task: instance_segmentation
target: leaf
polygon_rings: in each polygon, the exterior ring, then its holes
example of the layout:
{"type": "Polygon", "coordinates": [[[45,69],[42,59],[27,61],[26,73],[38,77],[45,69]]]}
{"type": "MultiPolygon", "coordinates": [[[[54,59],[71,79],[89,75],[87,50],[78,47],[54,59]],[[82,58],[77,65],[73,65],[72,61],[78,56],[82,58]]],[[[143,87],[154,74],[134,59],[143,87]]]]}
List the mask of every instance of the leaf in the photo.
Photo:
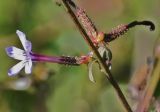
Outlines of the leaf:
{"type": "Polygon", "coordinates": [[[97,60],[96,59],[94,60],[90,62],[89,61],[88,68],[89,78],[90,80],[90,82],[91,80],[94,84],[95,82],[92,71],[93,65],[97,60]]]}

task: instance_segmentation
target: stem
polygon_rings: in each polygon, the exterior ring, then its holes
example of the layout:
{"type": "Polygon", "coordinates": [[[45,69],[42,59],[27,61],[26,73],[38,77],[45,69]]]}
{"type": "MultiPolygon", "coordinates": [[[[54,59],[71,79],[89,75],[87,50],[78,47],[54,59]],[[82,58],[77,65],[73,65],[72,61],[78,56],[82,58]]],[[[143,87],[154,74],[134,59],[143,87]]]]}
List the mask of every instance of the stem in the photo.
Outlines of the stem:
{"type": "Polygon", "coordinates": [[[149,105],[153,96],[155,90],[159,81],[160,77],[160,68],[159,70],[160,66],[160,61],[158,58],[156,61],[156,64],[152,73],[150,81],[148,84],[147,88],[144,95],[142,99],[141,99],[136,112],[147,112],[147,111],[149,107],[149,105]]]}
{"type": "Polygon", "coordinates": [[[125,97],[122,92],[119,86],[113,77],[109,69],[108,68],[108,67],[103,59],[97,49],[94,45],[85,31],[79,22],[75,15],[70,7],[67,2],[69,0],[62,0],[63,3],[67,9],[68,14],[69,14],[74,22],[78,28],[83,37],[87,42],[97,57],[102,65],[105,71],[108,75],[107,78],[116,91],[124,106],[128,112],[132,112],[132,111],[126,99],[125,98],[125,97]]]}

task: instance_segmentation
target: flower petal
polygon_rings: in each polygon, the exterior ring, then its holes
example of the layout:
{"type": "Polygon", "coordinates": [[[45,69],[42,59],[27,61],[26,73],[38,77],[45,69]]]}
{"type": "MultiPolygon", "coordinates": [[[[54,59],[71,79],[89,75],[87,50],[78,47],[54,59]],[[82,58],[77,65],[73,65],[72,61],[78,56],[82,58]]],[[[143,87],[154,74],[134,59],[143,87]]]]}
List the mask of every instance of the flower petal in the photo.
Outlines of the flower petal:
{"type": "Polygon", "coordinates": [[[25,66],[25,61],[22,61],[18,63],[9,70],[8,73],[9,76],[13,76],[19,73],[21,69],[25,66]]]}
{"type": "Polygon", "coordinates": [[[25,67],[25,73],[27,74],[31,74],[32,68],[32,60],[30,58],[30,60],[26,62],[25,67]]]}
{"type": "Polygon", "coordinates": [[[5,49],[8,56],[18,60],[25,60],[26,58],[24,50],[22,50],[16,47],[12,46],[10,47],[8,47],[5,49]]]}
{"type": "Polygon", "coordinates": [[[31,52],[32,48],[32,46],[31,42],[27,40],[26,43],[26,48],[28,52],[31,52]]]}
{"type": "Polygon", "coordinates": [[[19,37],[20,40],[25,50],[25,51],[29,51],[30,53],[31,49],[31,42],[27,40],[26,39],[26,35],[22,32],[18,30],[16,32],[19,37]]]}

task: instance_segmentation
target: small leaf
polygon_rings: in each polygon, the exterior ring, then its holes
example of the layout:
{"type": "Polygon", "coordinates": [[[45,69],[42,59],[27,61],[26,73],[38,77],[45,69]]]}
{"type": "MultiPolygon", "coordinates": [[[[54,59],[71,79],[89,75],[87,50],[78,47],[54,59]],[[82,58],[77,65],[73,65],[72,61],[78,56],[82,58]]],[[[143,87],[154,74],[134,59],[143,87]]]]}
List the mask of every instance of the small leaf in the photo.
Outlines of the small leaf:
{"type": "Polygon", "coordinates": [[[90,82],[91,80],[94,84],[95,82],[92,71],[93,65],[97,60],[96,59],[92,61],[88,64],[88,67],[89,76],[90,82]]]}

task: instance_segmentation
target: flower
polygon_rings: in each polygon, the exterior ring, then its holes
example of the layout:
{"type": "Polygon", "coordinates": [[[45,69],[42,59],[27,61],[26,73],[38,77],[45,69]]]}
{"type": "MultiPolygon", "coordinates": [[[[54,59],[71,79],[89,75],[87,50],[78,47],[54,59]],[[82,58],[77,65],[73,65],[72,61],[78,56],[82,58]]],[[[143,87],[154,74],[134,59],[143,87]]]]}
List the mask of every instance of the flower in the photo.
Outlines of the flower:
{"type": "Polygon", "coordinates": [[[46,62],[62,64],[69,65],[77,66],[83,64],[87,64],[90,60],[92,57],[93,53],[90,53],[85,56],[76,57],[66,56],[48,56],[34,53],[31,51],[32,47],[32,45],[30,41],[26,40],[26,37],[24,33],[18,30],[16,32],[21,42],[24,49],[24,50],[18,48],[13,46],[9,47],[6,48],[6,52],[8,56],[17,60],[20,60],[20,62],[18,63],[9,70],[8,73],[9,76],[14,76],[18,74],[22,69],[23,68],[25,68],[25,73],[27,74],[31,74],[32,68],[32,62],[46,62]]]}
{"type": "Polygon", "coordinates": [[[24,50],[18,48],[13,46],[9,47],[6,48],[6,51],[8,56],[18,60],[22,60],[14,66],[8,71],[8,75],[11,76],[18,74],[23,67],[25,67],[25,72],[26,74],[30,74],[32,70],[32,62],[31,53],[32,45],[30,41],[26,40],[26,37],[24,33],[18,30],[16,32],[21,42],[24,49],[24,50]]]}

